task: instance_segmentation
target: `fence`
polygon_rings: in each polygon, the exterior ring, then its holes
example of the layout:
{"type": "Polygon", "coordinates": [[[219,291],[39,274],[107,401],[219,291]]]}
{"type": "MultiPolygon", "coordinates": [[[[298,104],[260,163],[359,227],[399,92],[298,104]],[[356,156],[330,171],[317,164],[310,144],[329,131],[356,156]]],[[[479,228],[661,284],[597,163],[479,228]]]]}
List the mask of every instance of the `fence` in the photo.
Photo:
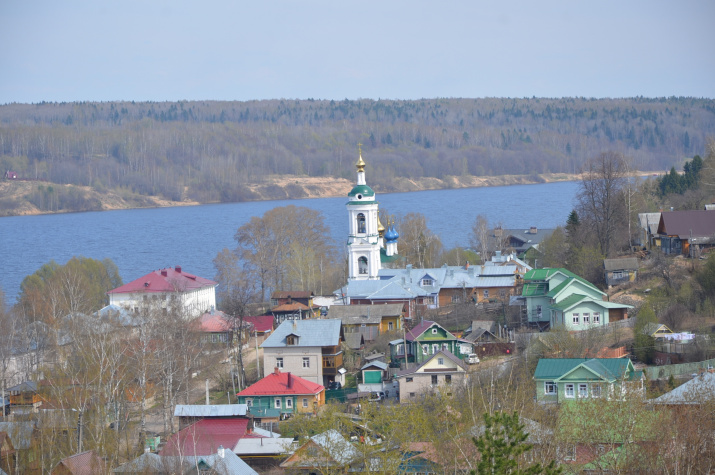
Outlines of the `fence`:
{"type": "Polygon", "coordinates": [[[645,368],[646,375],[649,380],[662,379],[667,379],[671,376],[687,375],[700,372],[701,371],[706,371],[710,368],[715,367],[715,358],[703,361],[690,363],[686,363],[645,368]]]}
{"type": "Polygon", "coordinates": [[[343,403],[347,402],[348,395],[357,392],[357,388],[344,388],[336,390],[325,390],[325,399],[326,403],[330,401],[343,403]]]}

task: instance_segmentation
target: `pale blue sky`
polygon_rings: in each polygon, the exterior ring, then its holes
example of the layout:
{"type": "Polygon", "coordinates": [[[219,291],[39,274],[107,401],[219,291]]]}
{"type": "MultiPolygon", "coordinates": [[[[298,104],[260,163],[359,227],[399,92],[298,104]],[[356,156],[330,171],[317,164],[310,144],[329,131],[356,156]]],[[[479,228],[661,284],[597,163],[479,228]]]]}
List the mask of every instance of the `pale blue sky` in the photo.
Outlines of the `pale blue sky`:
{"type": "Polygon", "coordinates": [[[442,97],[620,97],[691,96],[715,98],[715,1],[606,0],[592,1],[417,1],[413,0],[347,1],[262,1],[208,0],[199,2],[155,0],[1,0],[0,9],[0,102],[151,100],[243,100],[276,98],[355,99],[412,99],[442,97]]]}

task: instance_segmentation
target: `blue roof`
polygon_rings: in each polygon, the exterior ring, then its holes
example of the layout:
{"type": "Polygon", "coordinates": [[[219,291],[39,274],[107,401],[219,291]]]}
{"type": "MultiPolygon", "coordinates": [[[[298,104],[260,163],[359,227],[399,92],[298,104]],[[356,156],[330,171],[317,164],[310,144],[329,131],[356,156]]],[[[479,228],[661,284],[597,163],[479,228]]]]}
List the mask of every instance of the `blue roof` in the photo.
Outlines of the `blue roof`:
{"type": "Polygon", "coordinates": [[[337,346],[340,342],[341,319],[310,319],[308,320],[294,320],[284,321],[263,343],[260,347],[286,347],[286,336],[293,334],[300,336],[296,345],[290,346],[307,347],[337,346]]]}

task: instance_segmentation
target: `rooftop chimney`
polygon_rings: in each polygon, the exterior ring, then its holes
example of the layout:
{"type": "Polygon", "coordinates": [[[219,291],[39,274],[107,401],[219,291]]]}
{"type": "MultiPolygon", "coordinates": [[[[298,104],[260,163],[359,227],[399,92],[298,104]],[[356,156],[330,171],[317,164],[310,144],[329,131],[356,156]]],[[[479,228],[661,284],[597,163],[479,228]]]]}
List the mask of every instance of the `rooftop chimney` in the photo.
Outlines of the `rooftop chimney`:
{"type": "Polygon", "coordinates": [[[536,226],[531,226],[530,229],[529,233],[532,234],[537,234],[538,230],[536,226]]]}
{"type": "Polygon", "coordinates": [[[279,375],[281,374],[280,370],[277,366],[275,367],[274,368],[274,373],[275,375],[279,375]]]}
{"type": "Polygon", "coordinates": [[[289,372],[288,371],[287,378],[287,388],[292,388],[292,374],[289,372]]]}
{"type": "Polygon", "coordinates": [[[223,446],[221,445],[219,445],[218,449],[218,453],[219,457],[224,458],[225,458],[225,450],[223,446]]]}
{"type": "Polygon", "coordinates": [[[167,271],[166,269],[162,269],[161,271],[161,275],[165,277],[167,276],[167,271]]]}
{"type": "Polygon", "coordinates": [[[181,273],[182,271],[182,270],[181,266],[175,266],[175,270],[177,273],[181,273]]]}

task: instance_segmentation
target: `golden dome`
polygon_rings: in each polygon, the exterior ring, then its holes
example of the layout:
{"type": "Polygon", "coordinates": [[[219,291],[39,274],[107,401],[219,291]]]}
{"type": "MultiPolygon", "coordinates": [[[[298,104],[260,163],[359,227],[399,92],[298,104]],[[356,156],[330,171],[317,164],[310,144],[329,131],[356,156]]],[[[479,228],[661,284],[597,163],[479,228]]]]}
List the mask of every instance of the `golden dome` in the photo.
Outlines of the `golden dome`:
{"type": "Polygon", "coordinates": [[[362,158],[361,151],[361,144],[357,144],[359,145],[359,158],[357,164],[356,162],[357,171],[360,172],[364,172],[365,163],[362,158]]]}
{"type": "Polygon", "coordinates": [[[382,236],[384,233],[385,229],[380,220],[378,215],[378,230],[379,236],[382,236]]]}

